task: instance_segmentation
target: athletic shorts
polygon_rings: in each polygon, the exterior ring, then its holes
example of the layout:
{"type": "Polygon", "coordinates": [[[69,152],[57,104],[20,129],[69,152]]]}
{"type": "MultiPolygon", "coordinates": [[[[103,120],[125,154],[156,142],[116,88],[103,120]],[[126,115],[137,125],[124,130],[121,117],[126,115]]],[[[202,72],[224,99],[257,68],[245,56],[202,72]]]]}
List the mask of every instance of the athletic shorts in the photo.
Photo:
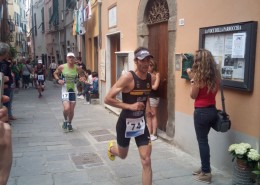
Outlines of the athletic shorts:
{"type": "MultiPolygon", "coordinates": [[[[126,119],[121,116],[120,116],[117,123],[116,127],[117,137],[117,143],[119,146],[124,148],[129,146],[131,138],[127,138],[125,137],[126,125],[126,119]]],[[[145,125],[145,127],[144,134],[143,134],[139,136],[135,137],[136,144],[138,147],[146,145],[151,144],[149,131],[147,125],[145,125]]]]}
{"type": "Polygon", "coordinates": [[[68,96],[68,100],[61,100],[64,101],[68,101],[75,102],[76,100],[76,93],[71,89],[67,91],[70,92],[68,94],[69,98],[68,96]]]}
{"type": "Polygon", "coordinates": [[[44,81],[40,80],[37,80],[37,85],[45,86],[44,85],[44,81]]]}
{"type": "Polygon", "coordinates": [[[158,97],[152,97],[154,98],[149,98],[151,108],[152,107],[158,107],[160,100],[160,98],[158,97]]]}

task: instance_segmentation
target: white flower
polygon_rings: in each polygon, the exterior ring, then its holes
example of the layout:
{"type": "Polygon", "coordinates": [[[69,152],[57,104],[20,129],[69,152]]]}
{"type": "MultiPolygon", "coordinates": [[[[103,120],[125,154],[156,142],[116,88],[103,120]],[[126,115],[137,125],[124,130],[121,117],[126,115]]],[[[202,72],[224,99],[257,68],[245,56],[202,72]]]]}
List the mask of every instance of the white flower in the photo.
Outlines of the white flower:
{"type": "Polygon", "coordinates": [[[254,161],[259,161],[260,157],[260,156],[256,150],[254,149],[250,149],[250,152],[249,150],[247,157],[248,155],[248,158],[254,161]]]}
{"type": "Polygon", "coordinates": [[[234,157],[232,160],[233,162],[234,158],[239,158],[240,158],[246,161],[254,167],[255,165],[260,164],[260,155],[257,150],[251,148],[251,145],[247,143],[242,143],[238,144],[233,144],[229,146],[228,150],[233,156],[234,157]]]}
{"type": "Polygon", "coordinates": [[[231,146],[230,144],[228,151],[231,152],[235,151],[235,150],[238,146],[238,144],[232,144],[231,146]]]}
{"type": "Polygon", "coordinates": [[[250,149],[251,147],[251,145],[247,143],[240,143],[239,145],[245,148],[246,149],[250,149]]]}
{"type": "Polygon", "coordinates": [[[235,153],[238,155],[243,155],[247,152],[247,148],[246,148],[242,145],[238,145],[235,149],[235,153]]]}

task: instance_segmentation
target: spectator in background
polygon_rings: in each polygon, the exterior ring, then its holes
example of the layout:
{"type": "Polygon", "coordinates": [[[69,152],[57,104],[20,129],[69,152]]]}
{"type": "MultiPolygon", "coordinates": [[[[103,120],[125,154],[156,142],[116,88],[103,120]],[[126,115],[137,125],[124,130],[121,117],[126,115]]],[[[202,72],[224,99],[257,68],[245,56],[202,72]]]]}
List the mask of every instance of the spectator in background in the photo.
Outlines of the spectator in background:
{"type": "MultiPolygon", "coordinates": [[[[82,99],[84,99],[83,91],[84,87],[84,83],[78,80],[77,83],[77,92],[78,90],[77,98],[82,99]]],[[[86,71],[86,65],[82,62],[82,58],[81,57],[77,57],[76,64],[84,71],[86,71]]],[[[85,76],[84,72],[81,74],[79,74],[78,79],[81,77],[84,77],[85,76]]]]}
{"type": "Polygon", "coordinates": [[[49,67],[50,71],[50,73],[52,77],[53,82],[55,83],[55,79],[53,74],[55,70],[56,70],[58,66],[56,62],[55,64],[55,59],[52,59],[52,61],[49,67]]]}
{"type": "Polygon", "coordinates": [[[195,99],[194,106],[195,107],[194,114],[194,124],[199,150],[201,162],[201,167],[197,170],[193,171],[193,175],[195,175],[195,180],[200,181],[207,183],[211,183],[211,179],[212,177],[211,173],[210,160],[210,149],[208,141],[208,135],[212,125],[217,119],[217,115],[216,102],[215,98],[219,88],[219,84],[221,79],[219,70],[217,69],[217,65],[210,51],[204,49],[196,50],[194,57],[194,62],[191,70],[189,67],[186,71],[190,79],[190,98],[195,99]]]}
{"type": "Polygon", "coordinates": [[[157,138],[157,129],[158,125],[157,116],[157,111],[160,99],[159,94],[160,75],[157,69],[157,64],[154,60],[153,58],[150,59],[149,70],[150,75],[151,73],[152,79],[152,90],[151,90],[149,98],[151,110],[154,113],[149,117],[147,117],[147,123],[150,134],[150,137],[152,141],[156,140],[157,138]]]}
{"type": "MultiPolygon", "coordinates": [[[[8,44],[1,42],[0,43],[0,73],[1,71],[4,75],[4,76],[8,77],[8,79],[4,84],[4,95],[8,96],[9,98],[11,95],[11,85],[13,82],[13,77],[11,71],[11,66],[10,68],[11,63],[7,61],[9,56],[10,47],[8,44]]],[[[15,120],[15,117],[13,117],[11,107],[10,101],[7,102],[3,105],[7,107],[10,120],[15,120]]]]}
{"type": "Polygon", "coordinates": [[[22,73],[23,61],[22,60],[18,60],[17,63],[17,67],[19,71],[19,80],[20,78],[19,83],[17,87],[19,88],[23,85],[21,85],[22,83],[22,73]]]}
{"type": "Polygon", "coordinates": [[[89,100],[90,96],[89,98],[89,92],[91,89],[93,83],[92,78],[92,74],[91,70],[88,69],[88,71],[87,69],[85,73],[86,79],[84,86],[84,89],[82,94],[83,94],[84,97],[85,95],[86,101],[84,104],[90,104],[90,98],[89,100]]]}
{"type": "MultiPolygon", "coordinates": [[[[14,79],[10,82],[12,82],[10,85],[9,101],[7,103],[3,104],[7,107],[8,111],[9,120],[16,120],[16,118],[17,117],[13,116],[12,109],[13,98],[14,94],[15,84],[15,76],[13,72],[11,71],[11,78],[14,79]]],[[[7,61],[9,62],[9,66],[10,70],[12,69],[13,63],[12,59],[9,58],[7,61]]]]}
{"type": "Polygon", "coordinates": [[[20,88],[20,70],[16,62],[17,61],[13,61],[11,66],[11,70],[14,75],[14,80],[15,88],[20,88]]]}
{"type": "Polygon", "coordinates": [[[97,72],[93,72],[92,75],[92,85],[90,87],[89,91],[86,92],[86,104],[90,104],[90,99],[93,98],[98,98],[99,94],[98,89],[99,91],[98,80],[98,74],[97,72]]]}
{"type": "Polygon", "coordinates": [[[32,74],[33,70],[32,66],[30,65],[30,61],[28,60],[23,60],[22,72],[23,88],[27,89],[29,87],[30,79],[30,75],[32,74]]]}

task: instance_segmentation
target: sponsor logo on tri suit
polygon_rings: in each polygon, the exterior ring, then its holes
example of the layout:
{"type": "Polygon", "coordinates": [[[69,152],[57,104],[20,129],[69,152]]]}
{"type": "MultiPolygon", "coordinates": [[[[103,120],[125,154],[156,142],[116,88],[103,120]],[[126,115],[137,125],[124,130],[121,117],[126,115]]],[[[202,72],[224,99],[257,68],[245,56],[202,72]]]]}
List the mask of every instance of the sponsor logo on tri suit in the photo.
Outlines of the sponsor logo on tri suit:
{"type": "Polygon", "coordinates": [[[147,99],[147,97],[137,97],[137,102],[145,102],[147,99]]]}
{"type": "Polygon", "coordinates": [[[147,85],[147,88],[150,88],[150,83],[147,83],[146,87],[147,85]]]}

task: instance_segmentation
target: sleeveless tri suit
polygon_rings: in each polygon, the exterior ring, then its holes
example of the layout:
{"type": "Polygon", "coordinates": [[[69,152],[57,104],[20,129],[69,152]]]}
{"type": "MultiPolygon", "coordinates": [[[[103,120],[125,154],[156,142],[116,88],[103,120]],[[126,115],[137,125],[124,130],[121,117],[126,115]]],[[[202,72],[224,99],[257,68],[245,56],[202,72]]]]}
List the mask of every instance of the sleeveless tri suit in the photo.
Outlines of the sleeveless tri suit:
{"type": "MultiPolygon", "coordinates": [[[[140,111],[122,110],[122,111],[119,117],[116,128],[117,132],[117,142],[119,146],[124,147],[128,147],[130,142],[131,137],[135,137],[136,143],[138,147],[144,145],[146,145],[150,143],[150,136],[147,125],[146,126],[145,112],[146,114],[145,109],[140,111]]],[[[130,92],[126,93],[122,93],[122,99],[124,103],[127,103],[132,104],[138,102],[142,102],[146,105],[147,100],[151,90],[151,76],[148,72],[147,77],[145,80],[140,79],[133,71],[130,71],[133,76],[134,80],[134,87],[130,92]]]]}
{"type": "Polygon", "coordinates": [[[62,101],[76,101],[76,94],[75,87],[75,83],[77,79],[78,74],[76,69],[76,65],[71,69],[68,68],[67,64],[63,64],[64,68],[62,72],[62,78],[65,82],[65,83],[62,87],[62,101]]]}

